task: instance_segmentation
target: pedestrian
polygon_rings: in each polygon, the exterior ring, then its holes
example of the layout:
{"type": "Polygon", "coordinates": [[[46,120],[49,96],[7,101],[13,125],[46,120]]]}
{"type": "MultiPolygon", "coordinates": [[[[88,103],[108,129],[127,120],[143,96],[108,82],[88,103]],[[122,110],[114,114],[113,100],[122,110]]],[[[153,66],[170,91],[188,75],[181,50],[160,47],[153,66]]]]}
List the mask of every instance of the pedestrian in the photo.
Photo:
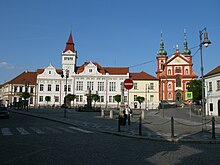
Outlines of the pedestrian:
{"type": "Polygon", "coordinates": [[[129,106],[127,104],[124,111],[124,116],[126,121],[128,118],[128,125],[130,125],[130,120],[131,110],[129,106]]]}

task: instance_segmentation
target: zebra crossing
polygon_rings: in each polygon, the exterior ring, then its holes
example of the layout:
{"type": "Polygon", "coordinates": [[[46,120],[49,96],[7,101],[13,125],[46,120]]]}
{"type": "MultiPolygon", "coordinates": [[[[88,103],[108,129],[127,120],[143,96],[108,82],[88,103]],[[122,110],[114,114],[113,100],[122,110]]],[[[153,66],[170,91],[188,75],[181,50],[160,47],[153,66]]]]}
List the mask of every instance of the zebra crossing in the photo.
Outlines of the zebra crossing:
{"type": "Polygon", "coordinates": [[[31,127],[25,127],[7,128],[0,128],[0,136],[4,136],[21,135],[32,135],[36,134],[40,135],[49,134],[58,134],[69,133],[74,134],[78,132],[89,134],[90,133],[94,133],[91,131],[87,131],[89,130],[82,129],[75,127],[60,127],[62,126],[54,127],[49,127],[47,126],[39,128],[38,127],[34,127],[30,126],[31,127]]]}

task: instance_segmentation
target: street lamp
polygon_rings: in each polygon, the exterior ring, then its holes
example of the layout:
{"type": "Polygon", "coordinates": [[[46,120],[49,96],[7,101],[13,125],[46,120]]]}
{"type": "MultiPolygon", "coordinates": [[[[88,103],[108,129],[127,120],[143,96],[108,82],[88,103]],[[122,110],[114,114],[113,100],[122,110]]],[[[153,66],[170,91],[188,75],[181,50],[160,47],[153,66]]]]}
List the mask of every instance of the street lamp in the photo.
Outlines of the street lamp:
{"type": "Polygon", "coordinates": [[[65,107],[64,112],[64,118],[66,118],[66,111],[67,103],[66,105],[67,101],[66,103],[67,89],[67,79],[69,76],[69,71],[67,68],[65,71],[65,75],[64,75],[62,71],[61,77],[64,78],[65,77],[65,80],[66,84],[64,89],[65,93],[64,100],[64,109],[65,107]]]}
{"type": "Polygon", "coordinates": [[[202,85],[202,103],[201,101],[202,105],[202,131],[206,130],[206,119],[205,104],[205,100],[204,96],[205,98],[204,89],[204,76],[203,78],[204,74],[203,72],[204,70],[203,64],[202,53],[202,49],[203,45],[206,47],[208,47],[211,42],[208,38],[208,31],[207,33],[206,28],[202,29],[204,30],[199,31],[200,43],[199,48],[200,46],[200,53],[201,69],[202,85]],[[204,33],[204,40],[202,40],[202,37],[204,33]]]}

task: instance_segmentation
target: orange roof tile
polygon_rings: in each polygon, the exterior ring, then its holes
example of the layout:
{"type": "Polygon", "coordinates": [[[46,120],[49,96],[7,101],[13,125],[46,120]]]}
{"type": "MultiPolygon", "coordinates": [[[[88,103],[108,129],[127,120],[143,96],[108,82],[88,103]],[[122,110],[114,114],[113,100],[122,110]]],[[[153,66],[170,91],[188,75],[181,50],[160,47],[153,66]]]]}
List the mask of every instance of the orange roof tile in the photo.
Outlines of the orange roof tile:
{"type": "Polygon", "coordinates": [[[205,77],[219,73],[220,73],[220,65],[218,66],[209,72],[205,75],[203,76],[205,77]]]}
{"type": "Polygon", "coordinates": [[[138,72],[130,73],[130,78],[133,80],[159,80],[157,78],[147,73],[142,71],[143,72],[138,72]]]}
{"type": "Polygon", "coordinates": [[[75,52],[74,43],[72,37],[72,32],[71,32],[68,40],[66,44],[65,50],[62,52],[65,52],[69,50],[72,50],[70,51],[75,52]]]}
{"type": "Polygon", "coordinates": [[[28,83],[30,85],[36,85],[37,76],[37,72],[30,72],[26,71],[22,73],[13,79],[9,81],[6,83],[4,84],[23,84],[28,83]]]}

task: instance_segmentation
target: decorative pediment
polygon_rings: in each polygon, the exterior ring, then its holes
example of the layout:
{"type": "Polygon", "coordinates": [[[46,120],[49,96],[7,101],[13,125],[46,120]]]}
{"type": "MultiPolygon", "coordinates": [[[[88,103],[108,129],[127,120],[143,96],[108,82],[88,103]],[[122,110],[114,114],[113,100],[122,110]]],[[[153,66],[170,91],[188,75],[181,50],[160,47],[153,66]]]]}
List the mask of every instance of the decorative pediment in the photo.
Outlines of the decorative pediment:
{"type": "Polygon", "coordinates": [[[38,78],[43,78],[47,77],[48,79],[48,77],[53,78],[60,78],[61,77],[57,72],[55,68],[56,67],[54,67],[50,64],[49,66],[44,69],[43,73],[39,74],[38,73],[38,78]]]}
{"type": "Polygon", "coordinates": [[[79,73],[81,75],[101,75],[103,74],[99,73],[98,68],[94,63],[90,62],[88,64],[84,66],[84,68],[83,72],[79,73]]]}
{"type": "Polygon", "coordinates": [[[170,59],[167,64],[168,65],[185,65],[190,63],[188,61],[185,57],[181,56],[175,56],[175,57],[170,59]]]}

